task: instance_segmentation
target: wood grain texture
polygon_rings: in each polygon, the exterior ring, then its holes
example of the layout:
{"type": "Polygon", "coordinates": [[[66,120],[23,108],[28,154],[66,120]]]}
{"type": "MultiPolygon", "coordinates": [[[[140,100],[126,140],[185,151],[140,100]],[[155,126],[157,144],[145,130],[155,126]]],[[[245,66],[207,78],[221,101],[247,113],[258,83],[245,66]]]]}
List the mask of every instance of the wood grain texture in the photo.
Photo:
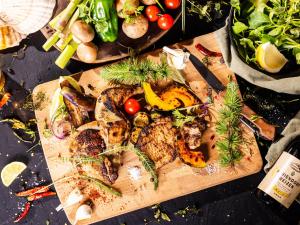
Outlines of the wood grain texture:
{"type": "MultiPolygon", "coordinates": [[[[208,151],[208,158],[207,167],[202,169],[196,169],[183,164],[178,158],[173,162],[163,167],[159,171],[159,186],[157,191],[153,191],[153,185],[150,181],[150,176],[142,167],[137,157],[131,152],[125,152],[123,155],[123,165],[119,170],[119,178],[113,186],[121,191],[123,195],[122,197],[114,197],[109,194],[101,193],[99,198],[93,200],[95,207],[93,215],[91,219],[80,222],[79,224],[88,224],[99,221],[161,202],[201,190],[258,172],[262,166],[262,159],[254,136],[247,128],[242,125],[243,131],[243,136],[247,141],[243,148],[244,156],[234,169],[221,167],[218,163],[218,155],[215,144],[217,138],[215,134],[215,124],[218,109],[222,106],[222,96],[213,93],[214,103],[210,108],[212,119],[210,126],[203,136],[203,151],[208,151]],[[142,168],[142,176],[140,180],[134,182],[129,178],[128,167],[137,166],[142,168]]],[[[51,97],[55,90],[59,86],[58,79],[38,86],[34,90],[33,97],[40,91],[45,92],[49,100],[43,104],[44,109],[35,111],[42,144],[44,152],[52,179],[55,181],[64,176],[68,176],[76,173],[76,169],[69,163],[64,163],[58,159],[58,155],[68,156],[68,149],[71,139],[59,140],[54,137],[45,138],[43,132],[45,125],[49,120],[49,110],[51,97]]],[[[101,67],[77,75],[79,82],[84,88],[87,94],[91,94],[96,97],[109,85],[100,78],[101,67]],[[92,91],[87,87],[90,84],[96,88],[92,91]]],[[[190,62],[182,72],[192,88],[204,103],[207,98],[207,92],[208,86],[190,62]]],[[[205,57],[194,48],[196,43],[200,43],[210,49],[215,51],[219,51],[213,32],[211,33],[170,47],[186,47],[195,55],[200,58],[205,57]]],[[[208,67],[225,85],[228,81],[228,76],[233,74],[224,64],[220,63],[219,58],[215,58],[212,65],[208,67]]],[[[56,183],[55,187],[62,204],[65,204],[67,196],[78,183],[71,181],[67,182],[56,183]]],[[[65,211],[71,223],[74,222],[76,210],[79,206],[78,204],[68,208],[65,211]]],[[[157,50],[144,56],[158,61],[158,55],[162,50],[157,50]]],[[[92,189],[87,187],[84,191],[87,199],[92,189]]]]}
{"type": "MultiPolygon", "coordinates": [[[[94,63],[102,63],[119,59],[123,58],[128,56],[129,50],[130,48],[135,49],[140,51],[145,49],[152,45],[156,42],[168,32],[162,30],[158,27],[156,22],[149,22],[149,28],[147,32],[143,37],[136,39],[132,39],[126,36],[122,30],[122,25],[123,19],[119,19],[119,36],[115,43],[106,43],[98,41],[98,50],[99,48],[97,59],[94,63]]],[[[63,9],[67,6],[68,0],[58,0],[56,8],[54,12],[54,16],[58,15],[63,9]]],[[[54,32],[49,26],[45,26],[41,31],[48,40],[54,32]]],[[[175,10],[171,10],[167,11],[172,15],[174,19],[175,24],[180,17],[181,13],[180,9],[175,10]]],[[[72,58],[79,60],[76,55],[72,58]]]]}

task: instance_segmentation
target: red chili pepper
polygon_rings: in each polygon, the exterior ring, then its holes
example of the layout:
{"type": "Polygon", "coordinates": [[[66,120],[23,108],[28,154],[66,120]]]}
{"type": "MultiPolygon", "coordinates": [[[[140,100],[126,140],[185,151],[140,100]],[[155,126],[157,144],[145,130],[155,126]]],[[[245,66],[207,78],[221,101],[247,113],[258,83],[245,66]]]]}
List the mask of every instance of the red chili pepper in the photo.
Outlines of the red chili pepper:
{"type": "Polygon", "coordinates": [[[212,51],[206,48],[202,45],[199,43],[195,46],[203,55],[207,56],[216,57],[222,57],[222,54],[221,53],[212,51]]]}
{"type": "Polygon", "coordinates": [[[24,197],[32,195],[39,193],[43,193],[49,191],[50,187],[49,189],[49,186],[40,186],[38,187],[37,187],[24,191],[17,193],[16,192],[16,196],[20,197],[24,197]]]}
{"type": "Polygon", "coordinates": [[[51,191],[47,191],[49,192],[39,193],[35,194],[28,197],[27,198],[28,201],[34,201],[45,197],[52,196],[56,195],[56,193],[51,191]]]}
{"type": "Polygon", "coordinates": [[[22,212],[14,221],[16,223],[23,219],[25,216],[26,218],[26,216],[29,212],[31,205],[31,203],[29,202],[27,202],[24,207],[24,210],[22,212]]]}
{"type": "Polygon", "coordinates": [[[11,97],[11,94],[9,93],[5,93],[1,99],[0,102],[0,109],[6,104],[11,97]]]}

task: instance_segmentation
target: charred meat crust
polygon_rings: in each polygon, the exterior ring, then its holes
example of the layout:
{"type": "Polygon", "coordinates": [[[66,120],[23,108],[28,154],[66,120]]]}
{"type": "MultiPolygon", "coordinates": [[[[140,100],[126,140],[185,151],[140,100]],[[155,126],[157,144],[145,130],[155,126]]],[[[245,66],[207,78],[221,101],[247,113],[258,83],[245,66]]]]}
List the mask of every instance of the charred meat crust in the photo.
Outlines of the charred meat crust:
{"type": "Polygon", "coordinates": [[[117,115],[123,118],[123,117],[122,113],[117,109],[122,106],[123,106],[128,99],[135,95],[143,93],[143,89],[140,87],[133,86],[135,87],[117,87],[109,88],[105,90],[101,93],[101,97],[97,100],[103,103],[109,110],[113,112],[117,115]]]}
{"type": "MultiPolygon", "coordinates": [[[[70,151],[73,156],[78,157],[82,156],[99,157],[98,155],[103,152],[106,148],[105,143],[99,131],[99,130],[87,129],[80,132],[74,139],[70,146],[70,151]]],[[[114,167],[112,161],[108,157],[104,156],[100,161],[100,165],[95,163],[91,163],[91,166],[102,175],[104,179],[113,184],[118,177],[118,173],[117,168],[114,167]]]]}
{"type": "Polygon", "coordinates": [[[61,92],[61,94],[73,104],[78,107],[80,107],[87,111],[92,111],[95,109],[96,99],[92,97],[84,95],[76,90],[72,88],[66,87],[62,87],[61,92]]]}
{"type": "Polygon", "coordinates": [[[76,106],[69,101],[68,99],[64,98],[64,102],[66,106],[68,112],[71,118],[71,121],[75,128],[79,127],[84,124],[88,123],[90,120],[88,112],[85,110],[76,106]]]}
{"type": "Polygon", "coordinates": [[[151,160],[155,162],[156,168],[159,168],[170,162],[174,161],[177,155],[177,146],[176,142],[177,138],[177,131],[172,125],[172,120],[168,117],[164,117],[166,118],[158,119],[152,123],[148,126],[143,129],[140,134],[137,142],[135,146],[145,153],[151,160]]]}

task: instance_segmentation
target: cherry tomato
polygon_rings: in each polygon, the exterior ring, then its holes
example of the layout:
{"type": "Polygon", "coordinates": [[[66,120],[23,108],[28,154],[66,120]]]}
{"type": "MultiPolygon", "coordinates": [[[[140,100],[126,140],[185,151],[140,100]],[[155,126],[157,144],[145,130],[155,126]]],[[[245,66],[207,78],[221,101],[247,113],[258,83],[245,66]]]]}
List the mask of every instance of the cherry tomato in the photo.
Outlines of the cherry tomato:
{"type": "Polygon", "coordinates": [[[176,9],[180,6],[181,2],[181,0],[165,0],[164,2],[166,7],[169,9],[176,9]]]}
{"type": "Polygon", "coordinates": [[[150,22],[154,22],[158,20],[160,12],[160,9],[155,5],[149,5],[151,6],[147,6],[145,12],[147,17],[150,22]]]}
{"type": "Polygon", "coordinates": [[[135,99],[131,98],[127,100],[124,105],[125,110],[129,115],[133,115],[137,113],[139,110],[140,112],[141,107],[139,102],[135,99]]]}
{"type": "Polygon", "coordinates": [[[158,22],[158,26],[161,27],[159,28],[163,30],[167,30],[169,29],[173,26],[174,22],[174,20],[171,15],[167,14],[163,14],[163,15],[159,17],[158,22]]]}

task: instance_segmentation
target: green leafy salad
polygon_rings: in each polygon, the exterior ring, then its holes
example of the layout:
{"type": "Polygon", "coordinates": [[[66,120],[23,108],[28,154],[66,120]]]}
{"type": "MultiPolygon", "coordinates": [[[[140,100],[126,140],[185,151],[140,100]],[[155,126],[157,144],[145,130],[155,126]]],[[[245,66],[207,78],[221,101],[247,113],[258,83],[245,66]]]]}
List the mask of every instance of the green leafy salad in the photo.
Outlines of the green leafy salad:
{"type": "MultiPolygon", "coordinates": [[[[273,52],[277,51],[277,59],[279,54],[282,54],[282,58],[300,65],[300,0],[247,0],[239,2],[239,0],[234,0],[233,25],[232,24],[233,38],[237,46],[238,51],[242,58],[249,64],[253,63],[266,70],[261,62],[260,63],[258,50],[266,43],[273,46],[273,52]]],[[[271,64],[273,59],[269,59],[269,64],[271,64]]]]}

